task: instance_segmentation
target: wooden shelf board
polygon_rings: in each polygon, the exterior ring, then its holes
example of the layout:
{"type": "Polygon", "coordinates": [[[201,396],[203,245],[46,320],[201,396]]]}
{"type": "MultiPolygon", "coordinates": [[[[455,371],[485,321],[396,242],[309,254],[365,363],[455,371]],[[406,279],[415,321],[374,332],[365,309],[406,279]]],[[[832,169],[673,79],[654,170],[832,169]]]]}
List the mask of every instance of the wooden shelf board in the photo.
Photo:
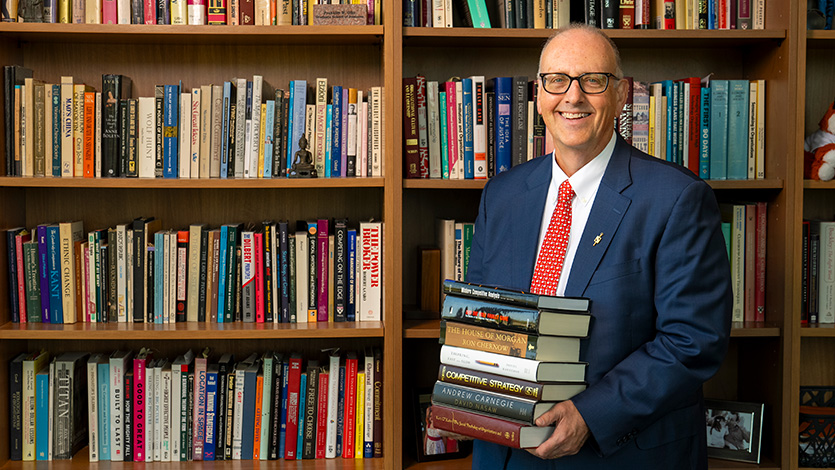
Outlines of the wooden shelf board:
{"type": "MultiPolygon", "coordinates": [[[[403,179],[403,187],[409,189],[482,189],[488,180],[486,179],[455,180],[437,179],[403,179]]],[[[773,189],[777,190],[782,189],[784,184],[782,179],[757,179],[753,180],[707,180],[707,183],[715,190],[730,190],[773,189]]],[[[827,187],[835,189],[835,181],[827,187]]]]}
{"type": "MultiPolygon", "coordinates": [[[[731,332],[731,337],[739,338],[746,337],[779,337],[781,333],[779,325],[768,322],[733,322],[731,332]]],[[[404,338],[414,338],[435,339],[439,338],[440,320],[436,319],[426,319],[424,320],[407,320],[403,322],[404,328],[403,334],[404,338]]],[[[831,336],[835,336],[835,328],[832,328],[831,336]]]]}
{"type": "MultiPolygon", "coordinates": [[[[471,468],[472,461],[472,457],[469,456],[464,458],[431,462],[417,463],[411,460],[405,462],[404,468],[410,470],[467,470],[471,468]]],[[[708,469],[713,470],[739,469],[780,470],[780,466],[772,462],[765,459],[759,464],[746,463],[715,459],[708,459],[708,469]]]]}
{"type": "MultiPolygon", "coordinates": [[[[735,47],[771,41],[783,41],[787,36],[787,30],[712,30],[708,31],[666,30],[607,30],[606,33],[621,47],[658,47],[659,40],[663,40],[663,47],[672,48],[716,47],[721,48],[735,47]]],[[[404,45],[409,46],[445,46],[443,45],[490,47],[540,47],[543,43],[555,31],[546,29],[450,28],[403,27],[404,45]]]]}
{"type": "Polygon", "coordinates": [[[9,461],[2,466],[2,470],[25,470],[48,469],[59,470],[97,468],[103,466],[110,470],[133,470],[137,469],[156,470],[171,470],[183,468],[189,468],[201,469],[208,465],[213,469],[238,470],[261,468],[273,468],[307,470],[375,470],[384,468],[384,459],[380,458],[372,459],[345,459],[341,458],[329,459],[299,460],[283,460],[264,462],[242,460],[222,461],[212,461],[207,463],[203,461],[142,463],[106,461],[107,462],[90,463],[88,447],[85,447],[76,454],[72,460],[56,460],[49,462],[33,462],[9,461]]]}
{"type": "Polygon", "coordinates": [[[801,337],[835,337],[835,324],[814,324],[812,325],[803,325],[800,329],[800,333],[801,337]]]}
{"type": "Polygon", "coordinates": [[[167,178],[76,178],[12,177],[0,177],[0,187],[21,187],[84,188],[134,188],[157,189],[161,188],[182,189],[249,189],[256,188],[260,189],[269,188],[329,188],[384,187],[384,178],[327,178],[305,179],[279,178],[227,179],[189,179],[167,178]]]}
{"type": "Polygon", "coordinates": [[[831,30],[807,30],[807,48],[835,48],[835,31],[831,30]]]}
{"type": "Polygon", "coordinates": [[[0,23],[0,37],[30,42],[50,42],[63,41],[99,43],[164,44],[262,44],[310,45],[382,44],[383,26],[249,26],[169,25],[115,25],[20,23],[0,23]]]}
{"type": "Polygon", "coordinates": [[[804,189],[835,189],[835,180],[829,181],[811,180],[803,180],[803,185],[804,189]]]}
{"type": "Polygon", "coordinates": [[[19,324],[10,322],[0,326],[0,340],[168,340],[249,339],[328,338],[360,338],[385,336],[383,322],[308,323],[288,324],[258,323],[226,323],[186,322],[170,324],[132,323],[97,323],[49,324],[35,323],[19,324]]]}

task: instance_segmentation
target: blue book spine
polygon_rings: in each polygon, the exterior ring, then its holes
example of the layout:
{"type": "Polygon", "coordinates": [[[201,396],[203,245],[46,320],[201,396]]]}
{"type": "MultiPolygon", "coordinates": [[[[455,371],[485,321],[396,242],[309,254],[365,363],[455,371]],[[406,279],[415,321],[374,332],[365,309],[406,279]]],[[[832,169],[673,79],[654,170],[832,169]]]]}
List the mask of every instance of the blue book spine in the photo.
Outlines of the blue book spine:
{"type": "Polygon", "coordinates": [[[263,124],[265,130],[264,153],[264,163],[263,178],[272,178],[272,163],[274,133],[275,109],[275,100],[266,100],[266,123],[263,124]]]}
{"type": "Polygon", "coordinates": [[[464,176],[465,179],[474,179],[474,174],[473,112],[472,78],[462,78],[462,114],[463,126],[464,176]]]}
{"type": "Polygon", "coordinates": [[[61,177],[61,130],[60,85],[55,84],[51,86],[53,91],[52,106],[52,116],[51,116],[53,124],[52,129],[52,164],[51,169],[53,177],[61,177]]]}
{"type": "Polygon", "coordinates": [[[295,84],[293,80],[291,80],[288,87],[289,91],[287,114],[287,130],[285,138],[286,138],[286,158],[288,174],[292,166],[294,153],[293,146],[294,105],[295,91],[295,84]]]}
{"type": "Polygon", "coordinates": [[[205,435],[203,450],[203,460],[215,460],[215,451],[216,447],[215,438],[215,434],[217,414],[218,374],[217,370],[207,371],[206,380],[206,384],[205,435]]]}
{"type": "Polygon", "coordinates": [[[511,77],[499,77],[494,79],[495,107],[495,174],[510,169],[512,160],[511,155],[511,116],[512,94],[513,81],[511,77]]]}
{"type": "Polygon", "coordinates": [[[326,108],[326,123],[325,127],[326,131],[325,144],[325,177],[332,177],[332,140],[333,136],[332,127],[332,122],[333,104],[328,104],[326,108]]]}
{"type": "Polygon", "coordinates": [[[289,370],[289,361],[285,359],[282,363],[282,369],[281,386],[282,390],[281,395],[281,413],[279,433],[279,450],[278,455],[282,457],[285,455],[285,443],[287,419],[288,392],[289,370]]]}
{"type": "Polygon", "coordinates": [[[179,86],[175,85],[164,85],[164,107],[163,130],[163,174],[165,178],[178,178],[178,171],[179,150],[178,141],[179,104],[180,98],[179,86]]]}
{"type": "Polygon", "coordinates": [[[664,96],[667,97],[666,114],[666,133],[664,137],[666,142],[666,152],[664,159],[671,162],[675,162],[673,150],[673,123],[675,103],[673,84],[672,80],[663,80],[662,84],[664,96]]]}
{"type": "Polygon", "coordinates": [[[342,110],[344,106],[342,98],[342,86],[334,85],[332,91],[332,115],[331,119],[332,123],[331,152],[331,174],[336,175],[340,175],[340,159],[337,157],[341,155],[342,139],[342,110]]]}
{"type": "Polygon", "coordinates": [[[306,372],[302,372],[300,378],[299,404],[298,407],[298,432],[296,446],[297,444],[296,454],[298,459],[301,459],[302,455],[304,423],[305,409],[307,385],[307,376],[306,372]]]}
{"type": "Polygon", "coordinates": [[[224,179],[228,177],[228,161],[229,141],[230,107],[232,96],[232,84],[230,81],[226,81],[223,86],[222,113],[221,148],[221,155],[220,178],[224,179]]]}
{"type": "Polygon", "coordinates": [[[243,429],[249,432],[243,432],[241,452],[241,460],[252,460],[254,447],[253,433],[250,431],[254,429],[255,421],[255,401],[257,381],[257,373],[247,370],[245,372],[244,399],[243,418],[242,423],[243,429]]]}
{"type": "Polygon", "coordinates": [[[342,447],[344,423],[344,413],[345,391],[345,366],[341,365],[339,368],[338,382],[337,410],[336,441],[336,456],[338,457],[342,455],[342,447]]]}
{"type": "Polygon", "coordinates": [[[718,29],[716,13],[716,1],[712,0],[707,2],[708,4],[708,29],[718,29]]]}
{"type": "MultiPolygon", "coordinates": [[[[293,92],[291,96],[291,105],[293,109],[292,113],[293,119],[291,137],[291,145],[288,145],[290,152],[288,156],[288,165],[292,167],[293,158],[299,149],[299,141],[305,130],[306,97],[307,91],[307,82],[304,80],[294,80],[292,88],[293,92]]],[[[311,143],[308,141],[308,151],[311,147],[311,143]]]]}
{"type": "Polygon", "coordinates": [[[36,232],[38,251],[38,267],[41,311],[41,323],[50,323],[50,314],[49,279],[48,260],[47,237],[47,225],[42,224],[37,227],[36,232]]]}
{"type": "Polygon", "coordinates": [[[449,179],[449,157],[448,134],[447,115],[446,92],[440,90],[439,95],[439,110],[440,132],[441,154],[441,161],[442,179],[449,179]]]}
{"type": "Polygon", "coordinates": [[[217,319],[218,323],[223,323],[224,321],[225,306],[226,278],[228,247],[228,227],[224,224],[220,229],[219,258],[218,281],[218,286],[217,319]]]}
{"type": "Polygon", "coordinates": [[[165,311],[164,298],[164,290],[165,254],[166,250],[165,241],[166,233],[159,231],[154,234],[154,246],[155,250],[154,257],[154,313],[155,323],[164,323],[163,312],[165,311]]]}
{"type": "Polygon", "coordinates": [[[51,323],[63,324],[63,310],[61,292],[60,257],[59,234],[59,229],[58,225],[50,225],[47,230],[47,242],[49,273],[49,277],[50,317],[51,323]]]}
{"type": "Polygon", "coordinates": [[[99,458],[102,462],[111,460],[111,451],[110,447],[111,441],[111,431],[110,427],[111,423],[110,408],[110,389],[109,362],[97,364],[98,415],[99,439],[99,458]]]}
{"type": "Polygon", "coordinates": [[[35,415],[36,423],[35,427],[36,433],[36,460],[41,461],[48,461],[49,437],[49,379],[48,366],[36,374],[36,391],[35,395],[36,403],[36,410],[35,415]]]}
{"type": "Polygon", "coordinates": [[[280,323],[290,323],[289,300],[290,302],[289,279],[289,237],[288,224],[285,220],[278,223],[278,234],[279,264],[278,269],[281,305],[280,306],[280,323]]]}
{"type": "Polygon", "coordinates": [[[711,96],[709,87],[701,87],[701,93],[700,134],[700,153],[699,158],[700,160],[699,175],[704,180],[710,179],[710,104],[711,96]]]}
{"type": "Polygon", "coordinates": [[[357,253],[356,246],[356,229],[349,229],[347,233],[347,245],[348,267],[348,287],[346,307],[346,321],[355,321],[356,317],[356,287],[357,283],[356,274],[357,253]]]}
{"type": "Polygon", "coordinates": [[[728,126],[728,80],[712,80],[710,84],[711,89],[711,108],[710,131],[711,136],[710,149],[710,179],[715,180],[722,180],[727,179],[727,148],[728,126]]]}
{"type": "Polygon", "coordinates": [[[748,173],[748,167],[749,105],[749,80],[729,80],[728,111],[727,179],[747,179],[748,173]]]}
{"type": "MultiPolygon", "coordinates": [[[[341,139],[339,159],[339,171],[334,173],[335,176],[343,177],[346,175],[347,157],[347,145],[348,139],[347,135],[348,125],[349,87],[343,87],[342,92],[341,127],[342,125],[341,134],[341,139]]],[[[332,156],[335,160],[336,155],[332,156]]]]}

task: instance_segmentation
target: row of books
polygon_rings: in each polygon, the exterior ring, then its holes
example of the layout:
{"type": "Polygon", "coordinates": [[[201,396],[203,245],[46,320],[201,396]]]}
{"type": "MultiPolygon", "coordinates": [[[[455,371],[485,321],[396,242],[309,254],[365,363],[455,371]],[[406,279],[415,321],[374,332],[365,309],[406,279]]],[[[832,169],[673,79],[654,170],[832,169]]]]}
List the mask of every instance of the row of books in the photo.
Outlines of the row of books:
{"type": "Polygon", "coordinates": [[[445,82],[433,81],[419,75],[403,79],[404,168],[405,178],[484,179],[544,153],[545,149],[545,126],[535,107],[536,83],[524,76],[487,79],[482,75],[459,79],[455,77],[445,82]]]}
{"type": "Polygon", "coordinates": [[[373,87],[369,92],[339,85],[329,87],[327,78],[317,78],[315,90],[308,87],[307,80],[291,80],[287,89],[274,89],[259,75],[226,81],[221,85],[204,85],[188,91],[181,85],[157,85],[153,97],[131,98],[131,79],[121,75],[106,74],[102,76],[101,92],[63,76],[61,84],[51,84],[32,78],[32,71],[16,66],[7,66],[5,78],[6,100],[6,160],[8,176],[187,178],[267,178],[293,176],[292,168],[297,162],[314,164],[318,177],[382,177],[384,121],[382,117],[383,93],[381,87],[373,87]],[[308,143],[303,149],[300,142],[304,135],[308,143]]]}
{"type": "Polygon", "coordinates": [[[447,280],[444,284],[445,297],[441,314],[441,362],[438,378],[433,389],[431,418],[433,427],[517,448],[537,447],[553,433],[553,426],[535,427],[536,419],[551,408],[556,402],[568,399],[586,388],[585,375],[587,364],[580,361],[580,340],[588,335],[590,320],[588,299],[532,295],[500,288],[447,280]]]}
{"type": "Polygon", "coordinates": [[[106,461],[167,462],[198,460],[254,460],[348,458],[382,458],[382,355],[379,349],[345,353],[331,352],[326,359],[303,358],[301,354],[255,353],[238,362],[229,352],[211,360],[207,349],[197,356],[190,350],[174,359],[157,358],[149,348],[138,351],[123,350],[107,353],[65,352],[50,360],[50,352],[19,353],[10,363],[10,460],[41,461],[70,459],[87,444],[90,462],[106,461]]]}
{"type": "MultiPolygon", "coordinates": [[[[576,14],[573,19],[604,29],[765,29],[765,0],[633,0],[625,1],[603,0],[587,0],[575,6],[576,14]]],[[[539,29],[564,27],[572,20],[570,0],[478,0],[404,0],[403,26],[444,27],[460,26],[482,28],[532,28],[539,29]]]]}
{"type": "Polygon", "coordinates": [[[439,279],[446,280],[465,281],[467,275],[472,239],[474,231],[474,223],[458,221],[454,219],[444,219],[438,218],[436,222],[436,244],[440,251],[440,268],[439,279]]]}
{"type": "Polygon", "coordinates": [[[732,321],[736,322],[765,321],[765,306],[767,213],[768,208],[765,202],[744,204],[719,204],[722,215],[722,229],[730,262],[733,297],[732,321]]]}
{"type": "Polygon", "coordinates": [[[346,219],[299,221],[294,228],[287,221],[267,222],[257,225],[228,224],[212,229],[203,224],[194,224],[183,230],[162,230],[159,219],[139,218],[130,223],[84,233],[82,221],[53,224],[42,224],[31,230],[19,227],[7,231],[10,307],[13,322],[26,323],[127,322],[168,323],[189,321],[226,323],[230,322],[283,323],[380,321],[382,317],[382,222],[361,222],[358,229],[350,228],[346,219]]]}
{"type": "Polygon", "coordinates": [[[637,148],[651,155],[683,165],[704,179],[765,179],[765,148],[766,80],[731,80],[690,77],[684,79],[647,82],[629,80],[631,92],[617,125],[622,136],[637,148]]]}
{"type": "Polygon", "coordinates": [[[804,220],[802,224],[802,259],[801,324],[830,324],[835,323],[835,280],[832,275],[835,265],[835,222],[828,220],[804,220]]]}
{"type": "MultiPolygon", "coordinates": [[[[205,25],[314,25],[313,10],[315,5],[332,4],[323,0],[225,0],[195,1],[175,0],[167,1],[145,0],[46,0],[42,2],[32,0],[4,1],[2,21],[9,21],[55,23],[100,24],[205,25]]],[[[378,0],[365,0],[359,4],[366,6],[365,14],[367,25],[382,25],[380,6],[378,0]]]]}

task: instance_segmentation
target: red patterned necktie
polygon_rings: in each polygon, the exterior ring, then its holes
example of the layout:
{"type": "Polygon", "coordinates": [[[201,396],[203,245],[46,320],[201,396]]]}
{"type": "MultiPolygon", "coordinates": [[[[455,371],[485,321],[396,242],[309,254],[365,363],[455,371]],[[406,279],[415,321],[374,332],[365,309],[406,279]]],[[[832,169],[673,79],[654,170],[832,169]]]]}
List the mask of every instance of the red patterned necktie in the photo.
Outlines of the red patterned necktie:
{"type": "Polygon", "coordinates": [[[537,260],[531,284],[531,293],[546,295],[555,295],[564,261],[571,224],[571,201],[575,194],[567,178],[559,187],[558,201],[549,223],[537,260]]]}

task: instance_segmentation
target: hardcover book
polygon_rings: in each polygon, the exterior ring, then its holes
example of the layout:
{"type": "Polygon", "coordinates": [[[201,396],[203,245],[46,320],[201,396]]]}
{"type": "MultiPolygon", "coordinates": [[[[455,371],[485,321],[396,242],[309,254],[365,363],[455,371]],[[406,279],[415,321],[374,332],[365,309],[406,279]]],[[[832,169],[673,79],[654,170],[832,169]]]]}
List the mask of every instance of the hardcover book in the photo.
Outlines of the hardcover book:
{"type": "Polygon", "coordinates": [[[441,364],[437,380],[449,383],[457,384],[510,396],[534,400],[553,401],[561,401],[566,400],[586,389],[586,384],[582,382],[533,382],[455,366],[441,364]]]}
{"type": "Polygon", "coordinates": [[[537,401],[507,396],[503,394],[480,390],[461,385],[453,384],[437,381],[433,389],[432,404],[440,404],[450,408],[459,409],[515,421],[531,426],[535,425],[535,420],[551,408],[556,402],[537,401]]]}
{"type": "Polygon", "coordinates": [[[587,364],[583,362],[547,362],[507,356],[498,354],[444,345],[441,349],[441,363],[486,372],[537,382],[541,381],[584,382],[587,364]]]}
{"type": "Polygon", "coordinates": [[[507,420],[487,416],[467,411],[457,410],[440,405],[436,405],[431,407],[430,418],[434,427],[438,429],[464,435],[514,448],[530,448],[537,447],[550,437],[554,431],[554,427],[550,426],[541,427],[529,426],[507,420]]]}
{"type": "Polygon", "coordinates": [[[60,355],[56,360],[56,390],[55,395],[53,456],[55,460],[69,460],[82,448],[87,444],[87,401],[83,394],[87,391],[85,367],[89,353],[83,352],[68,352],[60,355]]]}
{"type": "Polygon", "coordinates": [[[580,339],[572,337],[548,336],[506,331],[463,323],[441,320],[439,343],[455,346],[536,360],[574,362],[579,361],[580,349],[580,339]]]}

